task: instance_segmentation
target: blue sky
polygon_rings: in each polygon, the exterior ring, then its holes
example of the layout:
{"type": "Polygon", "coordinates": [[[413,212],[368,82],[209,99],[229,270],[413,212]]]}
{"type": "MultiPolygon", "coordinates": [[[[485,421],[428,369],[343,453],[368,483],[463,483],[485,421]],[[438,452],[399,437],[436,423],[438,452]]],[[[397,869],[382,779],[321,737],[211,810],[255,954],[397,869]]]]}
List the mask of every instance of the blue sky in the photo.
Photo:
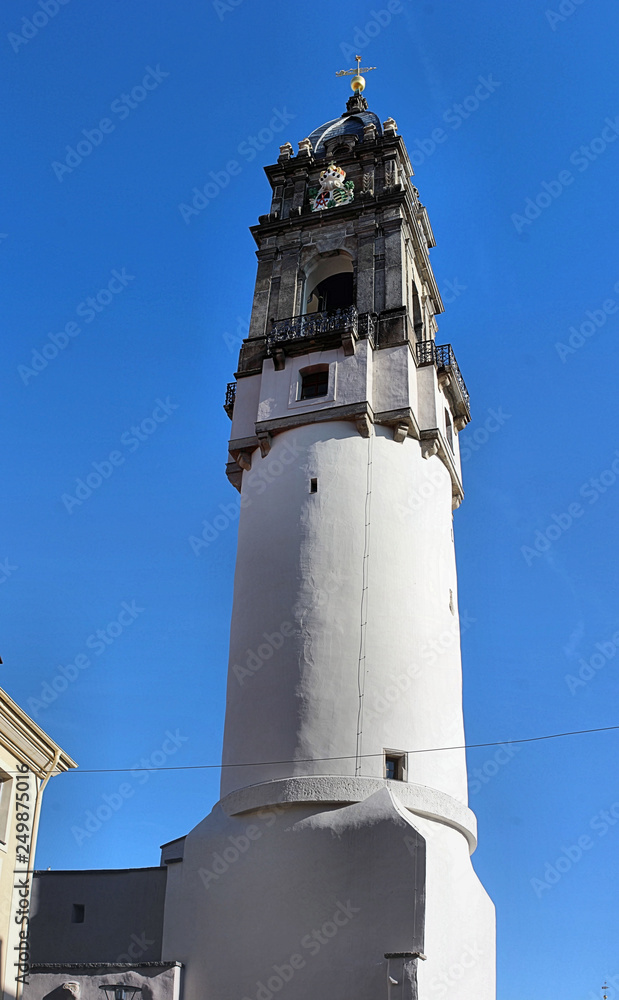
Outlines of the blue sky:
{"type": "MultiPolygon", "coordinates": [[[[0,12],[4,93],[3,202],[0,239],[4,284],[1,595],[4,614],[0,683],[86,769],[218,762],[221,747],[228,634],[236,533],[234,521],[196,555],[189,540],[236,498],[223,473],[229,424],[221,406],[249,313],[255,274],[254,244],[247,227],[269,208],[269,188],[262,171],[284,141],[296,142],[343,110],[349,87],[334,72],[352,65],[355,51],[378,70],[368,75],[367,100],[382,119],[394,116],[415,163],[415,178],[438,239],[431,259],[447,304],[438,340],[452,343],[472,397],[474,421],[464,432],[466,501],[455,517],[461,613],[471,620],[463,638],[465,719],[470,743],[616,724],[619,658],[617,523],[619,437],[615,415],[619,281],[617,184],[619,115],[616,45],[619,12],[612,0],[521,0],[519,4],[412,2],[298,5],[277,0],[89,5],[75,1],[7,1],[0,12]],[[208,182],[209,202],[190,216],[180,210],[208,182]],[[45,685],[60,687],[67,687],[44,705],[45,685]],[[79,504],[67,500],[90,475],[79,504]]],[[[588,1000],[606,977],[617,976],[619,821],[616,732],[526,745],[497,760],[494,748],[470,750],[472,805],[480,820],[480,846],[473,860],[498,909],[499,998],[588,1000]]],[[[218,772],[181,770],[149,775],[73,774],[54,780],[46,794],[37,861],[41,868],[119,867],[157,864],[159,844],[188,831],[217,800],[218,772]],[[109,820],[84,835],[88,815],[108,800],[118,806],[109,820]]]]}

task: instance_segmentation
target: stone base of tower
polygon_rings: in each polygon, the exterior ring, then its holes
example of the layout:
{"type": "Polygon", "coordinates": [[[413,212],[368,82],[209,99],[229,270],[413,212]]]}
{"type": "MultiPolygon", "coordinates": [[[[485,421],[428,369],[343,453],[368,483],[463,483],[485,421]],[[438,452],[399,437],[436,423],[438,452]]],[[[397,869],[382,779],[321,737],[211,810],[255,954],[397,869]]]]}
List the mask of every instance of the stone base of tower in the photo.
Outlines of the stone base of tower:
{"type": "MultiPolygon", "coordinates": [[[[332,802],[309,802],[278,789],[267,804],[257,806],[255,787],[247,789],[249,809],[229,814],[244,803],[225,798],[186,838],[183,861],[169,867],[164,930],[163,959],[169,954],[185,966],[183,1000],[270,1000],[280,994],[288,1000],[351,1000],[425,1000],[456,994],[459,1000],[494,1000],[494,909],[471,867],[467,838],[452,817],[445,820],[410,812],[387,783],[359,802],[359,789],[353,787],[347,804],[342,806],[342,777],[334,779],[332,802]]],[[[322,798],[328,798],[328,776],[321,776],[322,798]]],[[[454,811],[468,811],[454,802],[454,811]]]]}

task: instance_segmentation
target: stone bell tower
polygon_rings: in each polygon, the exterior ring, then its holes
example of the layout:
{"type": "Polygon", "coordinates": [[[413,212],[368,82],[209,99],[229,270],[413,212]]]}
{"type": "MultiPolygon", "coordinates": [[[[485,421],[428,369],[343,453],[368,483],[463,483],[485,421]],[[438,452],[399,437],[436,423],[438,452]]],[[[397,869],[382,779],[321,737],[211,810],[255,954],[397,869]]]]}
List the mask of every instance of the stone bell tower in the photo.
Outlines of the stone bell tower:
{"type": "Polygon", "coordinates": [[[182,863],[169,868],[164,952],[186,963],[185,1000],[269,1000],[278,994],[296,1000],[397,1000],[454,996],[461,1000],[494,999],[494,910],[469,861],[476,844],[476,819],[468,808],[465,751],[440,749],[464,744],[453,511],[463,500],[458,435],[470,419],[468,394],[450,344],[437,344],[437,315],[444,309],[428,255],[435,241],[396,122],[370,112],[357,75],[345,114],[312,131],[295,152],[288,142],[266,172],[273,193],[269,210],[252,229],[257,246],[258,270],[250,329],[240,353],[236,383],[229,385],[225,407],[232,420],[228,476],[241,495],[220,803],[185,839],[182,863]]]}

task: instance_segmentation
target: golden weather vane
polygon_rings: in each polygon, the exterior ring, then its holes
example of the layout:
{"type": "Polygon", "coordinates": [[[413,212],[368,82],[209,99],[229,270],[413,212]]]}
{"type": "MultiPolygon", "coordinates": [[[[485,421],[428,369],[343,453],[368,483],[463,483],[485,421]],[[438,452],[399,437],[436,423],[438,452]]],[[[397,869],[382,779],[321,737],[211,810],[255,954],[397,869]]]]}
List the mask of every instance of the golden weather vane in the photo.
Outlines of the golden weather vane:
{"type": "Polygon", "coordinates": [[[355,56],[357,63],[356,69],[343,70],[335,72],[337,77],[352,75],[351,88],[357,94],[361,94],[365,87],[365,80],[361,74],[377,69],[374,67],[360,68],[361,58],[359,55],[355,56]]]}

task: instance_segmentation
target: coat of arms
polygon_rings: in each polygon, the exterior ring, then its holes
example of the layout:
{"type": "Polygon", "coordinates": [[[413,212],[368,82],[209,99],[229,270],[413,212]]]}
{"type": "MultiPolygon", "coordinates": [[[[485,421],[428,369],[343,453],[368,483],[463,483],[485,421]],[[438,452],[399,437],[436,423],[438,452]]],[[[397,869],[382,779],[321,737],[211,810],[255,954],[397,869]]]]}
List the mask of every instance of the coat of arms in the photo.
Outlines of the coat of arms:
{"type": "Polygon", "coordinates": [[[348,204],[354,200],[354,182],[345,180],[347,172],[332,162],[320,175],[320,188],[309,188],[311,211],[317,211],[348,204]]]}

